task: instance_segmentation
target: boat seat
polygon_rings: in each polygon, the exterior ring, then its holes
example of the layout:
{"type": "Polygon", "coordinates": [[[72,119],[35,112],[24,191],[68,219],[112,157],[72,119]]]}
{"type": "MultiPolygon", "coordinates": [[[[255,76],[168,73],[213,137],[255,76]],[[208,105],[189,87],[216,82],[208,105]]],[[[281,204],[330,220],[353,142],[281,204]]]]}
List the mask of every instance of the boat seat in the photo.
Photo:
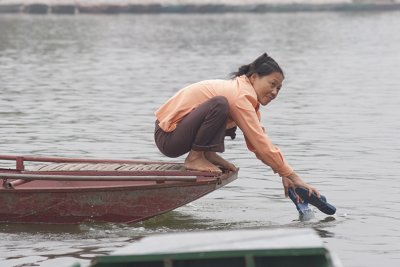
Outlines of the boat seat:
{"type": "Polygon", "coordinates": [[[149,164],[137,163],[138,164],[132,163],[127,164],[115,163],[51,163],[46,165],[33,166],[26,170],[31,171],[52,171],[50,172],[59,171],[185,171],[184,164],[158,163],[149,164]]]}

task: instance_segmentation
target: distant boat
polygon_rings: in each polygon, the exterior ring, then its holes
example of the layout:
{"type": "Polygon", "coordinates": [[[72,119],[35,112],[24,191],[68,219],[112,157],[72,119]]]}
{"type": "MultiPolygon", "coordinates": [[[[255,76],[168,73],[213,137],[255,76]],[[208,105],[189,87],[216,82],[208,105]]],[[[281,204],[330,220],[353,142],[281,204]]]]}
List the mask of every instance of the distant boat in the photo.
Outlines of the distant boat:
{"type": "Polygon", "coordinates": [[[0,155],[0,163],[7,161],[15,161],[15,167],[0,167],[0,177],[3,185],[0,189],[0,222],[15,223],[75,224],[87,222],[136,223],[167,212],[182,206],[199,198],[223,186],[237,178],[238,172],[224,172],[220,174],[185,170],[183,164],[177,163],[153,162],[126,160],[113,160],[24,156],[6,155],[0,155]]]}

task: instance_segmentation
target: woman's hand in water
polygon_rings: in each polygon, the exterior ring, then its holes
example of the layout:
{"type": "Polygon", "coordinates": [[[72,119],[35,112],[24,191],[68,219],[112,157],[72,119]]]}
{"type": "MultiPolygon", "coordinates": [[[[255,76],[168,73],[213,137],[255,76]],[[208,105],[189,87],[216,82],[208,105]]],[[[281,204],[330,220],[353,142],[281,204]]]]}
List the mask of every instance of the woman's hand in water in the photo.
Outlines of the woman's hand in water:
{"type": "Polygon", "coordinates": [[[284,189],[285,195],[287,198],[289,188],[292,188],[294,191],[296,187],[302,187],[308,190],[309,194],[310,197],[312,193],[315,193],[319,198],[320,196],[320,194],[318,190],[314,187],[308,184],[301,179],[300,176],[296,175],[298,174],[294,172],[288,176],[284,177],[282,177],[282,182],[284,189]]]}

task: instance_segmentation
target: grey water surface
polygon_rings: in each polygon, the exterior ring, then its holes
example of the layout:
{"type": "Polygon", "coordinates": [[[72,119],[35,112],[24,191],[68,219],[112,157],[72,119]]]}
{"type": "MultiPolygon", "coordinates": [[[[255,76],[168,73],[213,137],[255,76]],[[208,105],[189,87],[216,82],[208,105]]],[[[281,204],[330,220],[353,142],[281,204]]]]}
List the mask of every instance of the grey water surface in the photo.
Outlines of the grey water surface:
{"type": "MultiPolygon", "coordinates": [[[[400,93],[400,12],[313,12],[307,13],[234,14],[104,15],[52,16],[0,15],[0,154],[23,154],[51,156],[154,160],[170,160],[160,154],[153,142],[154,111],[175,92],[184,86],[205,79],[225,78],[241,64],[248,63],[265,51],[280,63],[286,74],[284,85],[278,98],[262,110],[262,122],[274,143],[280,147],[288,161],[306,181],[316,186],[337,208],[337,215],[327,216],[317,211],[310,221],[301,221],[293,204],[283,194],[280,178],[248,151],[241,133],[234,141],[226,140],[225,157],[240,167],[239,180],[195,202],[149,221],[132,225],[108,224],[88,224],[69,226],[0,224],[0,266],[67,266],[76,261],[86,267],[94,256],[106,254],[143,236],[165,232],[220,229],[312,228],[316,230],[328,248],[337,253],[346,267],[400,266],[400,167],[400,119],[399,115],[400,93]]],[[[183,157],[173,161],[183,161],[183,157]]]]}

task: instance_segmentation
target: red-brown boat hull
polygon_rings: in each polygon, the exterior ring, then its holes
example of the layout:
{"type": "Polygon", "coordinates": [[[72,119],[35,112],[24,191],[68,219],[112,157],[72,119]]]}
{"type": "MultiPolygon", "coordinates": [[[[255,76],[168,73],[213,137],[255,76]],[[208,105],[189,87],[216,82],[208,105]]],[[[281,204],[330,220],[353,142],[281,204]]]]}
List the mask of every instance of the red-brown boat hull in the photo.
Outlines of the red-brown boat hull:
{"type": "MultiPolygon", "coordinates": [[[[20,184],[14,188],[0,188],[0,222],[15,223],[40,223],[63,224],[75,224],[85,222],[99,222],[132,223],[141,221],[177,208],[201,197],[232,181],[237,178],[237,172],[230,172],[215,176],[203,176],[197,175],[195,181],[77,181],[65,181],[33,180],[20,184]]],[[[27,171],[20,171],[0,170],[0,173],[30,173],[27,171]]],[[[147,172],[146,175],[161,176],[166,175],[165,172],[147,172]]],[[[174,175],[193,174],[194,172],[180,172],[174,171],[174,175]]],[[[64,174],[74,175],[78,172],[60,172],[64,174]]],[[[40,172],[31,172],[35,174],[40,175],[40,172]]],[[[96,172],[101,177],[102,172],[96,172]]]]}

